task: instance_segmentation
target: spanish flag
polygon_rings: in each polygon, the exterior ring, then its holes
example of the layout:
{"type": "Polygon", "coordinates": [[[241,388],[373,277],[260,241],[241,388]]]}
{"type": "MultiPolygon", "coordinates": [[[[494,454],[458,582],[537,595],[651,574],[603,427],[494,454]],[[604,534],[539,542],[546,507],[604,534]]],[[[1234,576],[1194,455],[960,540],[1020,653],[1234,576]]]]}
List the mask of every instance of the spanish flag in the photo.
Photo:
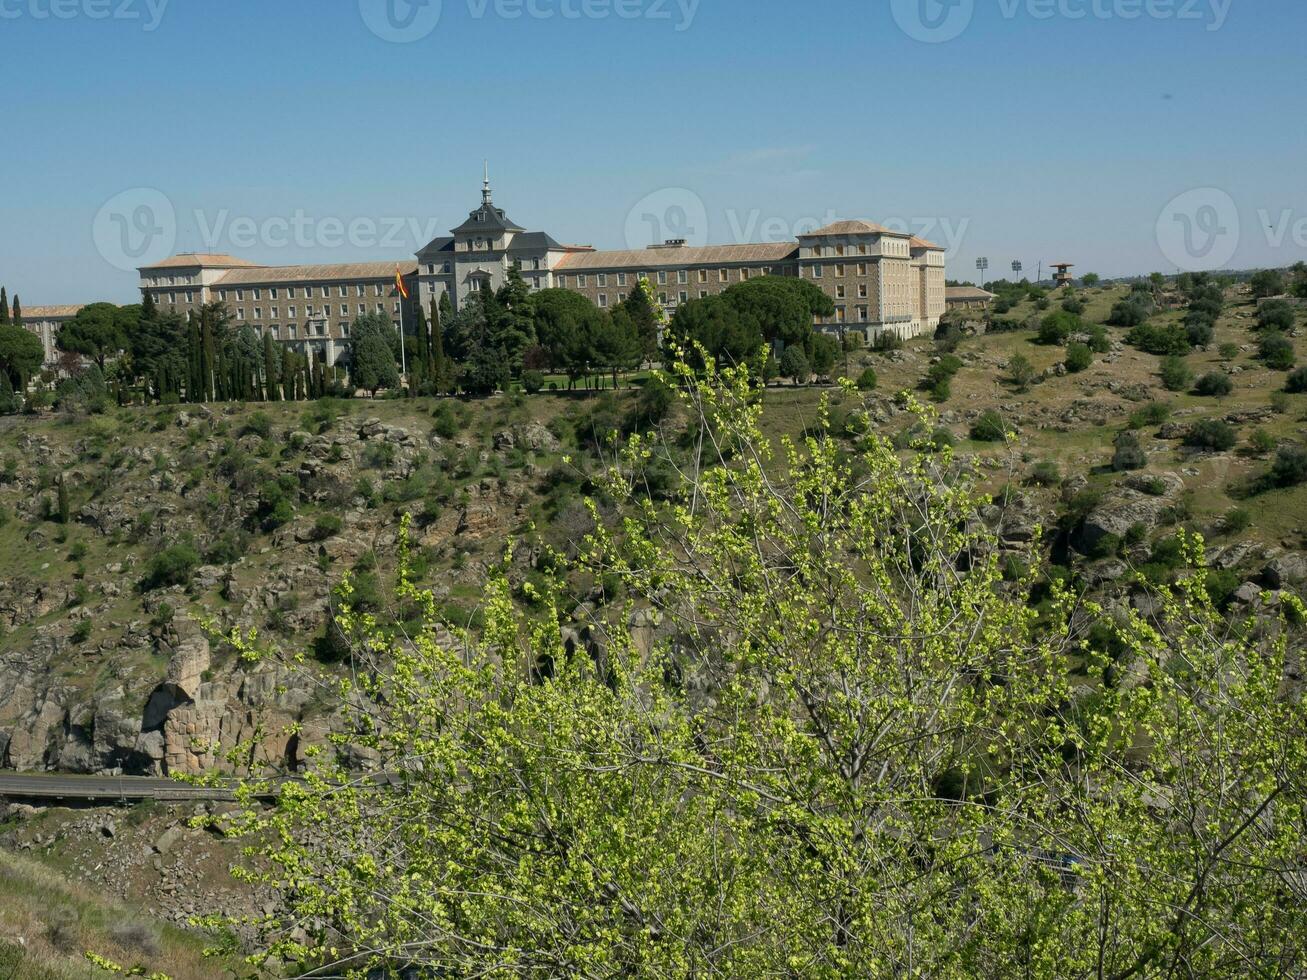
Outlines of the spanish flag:
{"type": "Polygon", "coordinates": [[[399,293],[403,299],[407,300],[409,297],[409,292],[404,282],[402,274],[398,265],[396,265],[395,282],[399,293]]]}

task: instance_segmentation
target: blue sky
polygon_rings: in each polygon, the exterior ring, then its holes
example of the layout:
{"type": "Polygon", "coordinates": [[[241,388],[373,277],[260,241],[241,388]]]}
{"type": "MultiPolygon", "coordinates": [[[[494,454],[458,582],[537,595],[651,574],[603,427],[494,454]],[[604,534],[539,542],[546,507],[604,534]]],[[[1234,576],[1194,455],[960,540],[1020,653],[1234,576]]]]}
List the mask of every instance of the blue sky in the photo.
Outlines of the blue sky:
{"type": "MultiPolygon", "coordinates": [[[[443,0],[438,11],[385,0],[0,0],[0,70],[10,151],[0,156],[0,281],[30,305],[135,299],[135,277],[104,237],[117,207],[134,222],[142,187],[176,219],[175,251],[222,250],[270,264],[403,259],[425,238],[458,224],[479,200],[482,159],[489,159],[497,202],[519,223],[566,241],[623,248],[654,228],[716,243],[783,238],[834,216],[894,222],[950,246],[950,277],[972,278],[977,255],[989,257],[991,278],[1019,259],[1031,275],[1040,261],[1066,260],[1108,276],[1176,269],[1179,231],[1187,224],[1224,235],[1214,257],[1228,266],[1285,265],[1307,257],[1307,138],[1303,109],[1307,5],[1298,0],[949,0],[666,0],[443,0]],[[411,13],[422,38],[401,43],[380,37],[411,13]],[[930,43],[920,2],[951,39],[930,43]],[[388,1],[398,21],[376,20],[388,1]]],[[[1195,267],[1213,259],[1212,250],[1190,250],[1195,267]]],[[[168,221],[146,224],[173,244],[168,221]]]]}

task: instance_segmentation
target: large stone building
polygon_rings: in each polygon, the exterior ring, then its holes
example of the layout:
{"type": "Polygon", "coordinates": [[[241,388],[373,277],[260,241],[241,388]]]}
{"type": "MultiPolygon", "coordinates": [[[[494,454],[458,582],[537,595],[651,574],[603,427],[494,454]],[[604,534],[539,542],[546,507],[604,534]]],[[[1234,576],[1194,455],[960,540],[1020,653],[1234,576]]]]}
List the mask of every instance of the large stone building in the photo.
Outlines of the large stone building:
{"type": "Polygon", "coordinates": [[[237,322],[334,364],[348,339],[350,322],[361,313],[389,314],[397,325],[446,294],[456,310],[481,290],[500,288],[515,264],[531,289],[564,288],[579,292],[604,309],[620,303],[641,276],[649,278],[660,302],[670,311],[688,300],[714,295],[739,282],[765,275],[799,277],[815,283],[831,297],[836,313],[816,327],[832,332],[858,331],[869,341],[885,330],[906,338],[934,331],[945,310],[944,248],[907,234],[862,221],[841,221],[783,243],[690,247],[680,240],[635,250],[599,251],[590,246],[562,244],[544,232],[526,230],[495,205],[487,178],[480,205],[448,236],[437,238],[418,251],[416,260],[398,265],[411,299],[404,305],[397,288],[394,262],[264,268],[228,255],[183,254],[140,270],[140,287],[162,309],[184,314],[206,303],[224,302],[237,322]]]}
{"type": "Polygon", "coordinates": [[[60,353],[56,345],[56,339],[62,326],[74,318],[83,307],[82,305],[67,305],[25,308],[22,312],[22,325],[34,333],[41,339],[44,350],[44,362],[47,367],[53,366],[58,360],[60,353]]]}

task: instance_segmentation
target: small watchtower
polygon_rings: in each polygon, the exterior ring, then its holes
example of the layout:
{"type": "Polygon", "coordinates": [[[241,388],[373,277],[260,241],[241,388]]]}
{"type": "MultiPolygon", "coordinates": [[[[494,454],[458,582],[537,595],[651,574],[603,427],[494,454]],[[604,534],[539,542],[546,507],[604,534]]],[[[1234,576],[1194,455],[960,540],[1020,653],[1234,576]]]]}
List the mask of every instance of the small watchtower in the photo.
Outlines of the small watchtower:
{"type": "Polygon", "coordinates": [[[1075,266],[1071,263],[1053,263],[1052,267],[1055,271],[1054,279],[1056,288],[1071,287],[1074,280],[1069,270],[1075,266]]]}

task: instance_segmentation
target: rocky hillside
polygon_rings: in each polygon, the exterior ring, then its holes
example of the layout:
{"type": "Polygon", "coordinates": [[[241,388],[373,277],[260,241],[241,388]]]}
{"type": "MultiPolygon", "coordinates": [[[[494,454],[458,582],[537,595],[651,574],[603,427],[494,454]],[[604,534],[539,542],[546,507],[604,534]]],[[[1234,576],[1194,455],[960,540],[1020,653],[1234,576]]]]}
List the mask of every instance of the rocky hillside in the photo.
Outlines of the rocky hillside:
{"type": "MultiPolygon", "coordinates": [[[[346,571],[354,575],[359,605],[382,611],[400,513],[412,514],[421,549],[418,567],[451,623],[475,623],[483,573],[513,536],[515,575],[530,577],[544,542],[564,548],[578,540],[589,521],[580,500],[606,434],[650,421],[640,395],[625,391],[601,396],[513,395],[469,403],[446,400],[320,402],[296,405],[124,408],[102,417],[7,418],[0,429],[0,765],[11,769],[144,774],[197,772],[215,764],[211,746],[301,721],[302,734],[265,739],[266,758],[292,767],[337,724],[330,695],[307,678],[268,666],[247,670],[202,628],[256,630],[272,643],[311,651],[327,674],[343,655],[330,624],[332,588],[346,571]]],[[[1285,375],[1257,359],[1251,300],[1232,301],[1210,342],[1187,358],[1194,373],[1221,372],[1233,385],[1222,398],[1166,390],[1158,358],[1126,343],[1125,331],[1112,329],[1085,370],[1068,371],[1066,345],[1040,344],[1031,330],[965,337],[950,354],[923,339],[901,350],[851,353],[840,371],[855,379],[872,366],[879,386],[866,396],[833,393],[835,430],[852,444],[867,424],[906,440],[911,419],[896,393],[909,389],[938,402],[939,428],[917,435],[979,457],[990,474],[996,502],[986,513],[1016,557],[1040,533],[1053,573],[1129,600],[1132,570],[1162,581],[1177,570],[1176,530],[1182,527],[1205,533],[1218,574],[1212,584],[1230,610],[1252,608],[1307,578],[1307,484],[1251,490],[1284,449],[1302,441],[1307,395],[1283,393],[1285,375]],[[1014,446],[988,440],[984,423],[990,410],[1017,436],[1014,446]],[[1031,364],[1029,384],[1013,384],[1010,366],[1018,353],[1031,364]],[[1219,422],[1224,441],[1205,444],[1192,434],[1219,422]],[[1133,458],[1119,457],[1124,433],[1133,458]]],[[[819,390],[774,386],[767,390],[765,423],[773,433],[800,433],[815,419],[819,390]]],[[[1124,290],[1087,290],[1086,322],[1102,321],[1124,290]]]]}

